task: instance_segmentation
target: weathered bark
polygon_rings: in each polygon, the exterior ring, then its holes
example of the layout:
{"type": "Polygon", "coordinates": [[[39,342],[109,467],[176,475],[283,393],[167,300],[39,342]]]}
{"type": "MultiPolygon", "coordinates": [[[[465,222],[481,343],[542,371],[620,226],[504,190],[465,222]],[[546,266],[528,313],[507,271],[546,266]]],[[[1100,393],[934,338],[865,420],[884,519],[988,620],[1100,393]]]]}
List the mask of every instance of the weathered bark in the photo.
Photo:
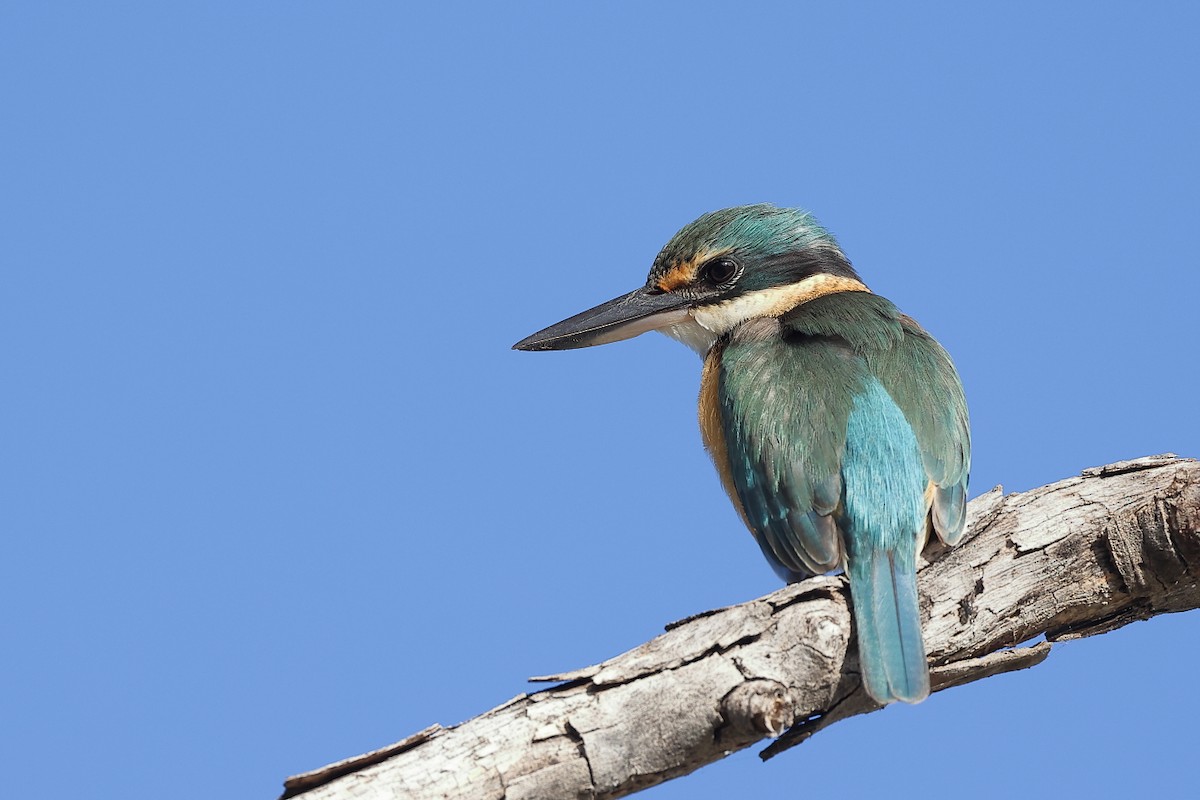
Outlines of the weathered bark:
{"type": "MultiPolygon", "coordinates": [[[[620,797],[688,772],[769,736],[779,736],[762,754],[767,759],[838,720],[879,708],[861,691],[845,580],[829,576],[811,579],[742,605],[706,612],[674,624],[654,640],[594,667],[535,679],[561,683],[545,691],[525,695],[453,728],[434,726],[389,747],[287,780],[285,798],[303,793],[306,800],[341,798],[459,798],[506,800],[620,797]]],[[[1048,655],[1052,642],[1107,632],[1133,621],[1200,606],[1200,463],[1167,455],[1114,464],[1029,492],[1003,496],[999,487],[971,502],[966,540],[956,548],[930,554],[920,573],[923,623],[935,691],[1039,663],[1048,655]],[[1018,646],[1044,633],[1047,641],[1028,647],[1018,646]]]]}

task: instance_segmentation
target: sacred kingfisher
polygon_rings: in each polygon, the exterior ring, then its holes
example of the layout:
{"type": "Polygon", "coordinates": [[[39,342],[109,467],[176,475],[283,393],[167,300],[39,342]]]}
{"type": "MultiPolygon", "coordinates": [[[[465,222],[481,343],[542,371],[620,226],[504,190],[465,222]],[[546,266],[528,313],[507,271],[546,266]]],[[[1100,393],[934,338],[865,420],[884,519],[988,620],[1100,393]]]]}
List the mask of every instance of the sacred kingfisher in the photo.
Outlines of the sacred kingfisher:
{"type": "Polygon", "coordinates": [[[915,562],[931,531],[946,544],[955,544],[963,535],[970,456],[968,413],[960,380],[948,353],[916,322],[865,285],[830,233],[805,211],[760,204],[709,212],[681,229],[658,254],[643,287],[537,332],[513,346],[521,350],[563,350],[614,342],[656,329],[696,350],[704,360],[699,398],[699,428],[728,495],[774,570],[788,583],[842,568],[849,578],[865,690],[879,703],[921,701],[930,693],[929,672],[921,633],[915,562]]]}

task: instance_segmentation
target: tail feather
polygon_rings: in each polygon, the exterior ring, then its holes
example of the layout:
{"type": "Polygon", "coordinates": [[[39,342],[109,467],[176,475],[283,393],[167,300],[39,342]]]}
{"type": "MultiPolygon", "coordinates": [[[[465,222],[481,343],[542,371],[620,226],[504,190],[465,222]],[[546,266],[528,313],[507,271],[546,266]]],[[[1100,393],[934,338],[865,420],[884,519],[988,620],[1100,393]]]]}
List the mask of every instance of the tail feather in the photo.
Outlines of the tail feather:
{"type": "Polygon", "coordinates": [[[874,699],[885,704],[894,700],[915,703],[925,699],[930,691],[928,667],[921,633],[914,558],[893,550],[865,548],[848,565],[860,660],[865,688],[874,699]]]}

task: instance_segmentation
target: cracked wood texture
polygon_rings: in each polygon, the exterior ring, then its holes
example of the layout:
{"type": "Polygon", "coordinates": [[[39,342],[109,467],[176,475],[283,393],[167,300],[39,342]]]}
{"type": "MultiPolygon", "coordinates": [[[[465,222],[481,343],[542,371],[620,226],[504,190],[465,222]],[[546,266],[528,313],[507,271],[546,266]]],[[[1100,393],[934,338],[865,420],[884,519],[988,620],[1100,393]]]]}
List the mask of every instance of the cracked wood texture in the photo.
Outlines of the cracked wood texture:
{"type": "MultiPolygon", "coordinates": [[[[283,797],[302,795],[307,800],[410,798],[470,798],[478,800],[616,798],[689,772],[768,737],[778,737],[762,754],[767,759],[840,719],[878,709],[860,687],[847,589],[842,577],[823,576],[795,584],[748,603],[704,613],[668,626],[666,634],[592,668],[537,679],[560,684],[535,694],[525,694],[451,729],[435,725],[389,747],[288,779],[283,797]]],[[[1200,463],[1164,454],[1087,470],[1082,475],[1024,493],[1004,495],[998,487],[971,502],[966,540],[953,550],[928,551],[920,572],[921,608],[935,691],[1037,663],[1047,657],[1053,642],[1102,633],[1157,614],[1200,608],[1200,463]],[[1044,634],[1046,640],[1029,647],[1019,646],[1044,634]]]]}

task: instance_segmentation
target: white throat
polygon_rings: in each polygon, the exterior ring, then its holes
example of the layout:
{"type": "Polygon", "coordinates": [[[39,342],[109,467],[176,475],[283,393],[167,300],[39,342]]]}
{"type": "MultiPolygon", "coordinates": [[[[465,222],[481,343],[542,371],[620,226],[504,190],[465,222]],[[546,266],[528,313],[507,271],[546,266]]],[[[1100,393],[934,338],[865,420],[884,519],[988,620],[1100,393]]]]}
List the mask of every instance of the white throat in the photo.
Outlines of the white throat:
{"type": "Polygon", "coordinates": [[[657,329],[662,333],[684,344],[697,353],[703,359],[718,338],[717,334],[706,328],[696,321],[693,313],[686,321],[657,329]]]}

